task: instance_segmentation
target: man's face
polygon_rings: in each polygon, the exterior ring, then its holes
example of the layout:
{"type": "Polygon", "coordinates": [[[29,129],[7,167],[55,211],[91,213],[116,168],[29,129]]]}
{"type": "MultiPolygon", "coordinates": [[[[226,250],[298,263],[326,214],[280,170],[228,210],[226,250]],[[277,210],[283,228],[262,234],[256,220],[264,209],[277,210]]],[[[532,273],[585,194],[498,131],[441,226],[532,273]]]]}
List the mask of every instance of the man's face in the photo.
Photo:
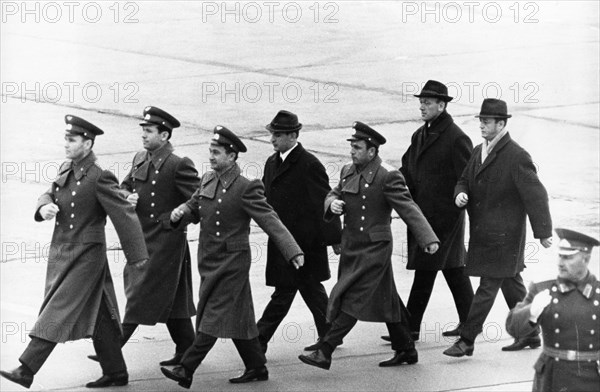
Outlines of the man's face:
{"type": "Polygon", "coordinates": [[[287,151],[295,145],[297,138],[296,133],[292,132],[288,133],[278,132],[271,132],[271,142],[273,146],[274,151],[278,152],[283,153],[287,151]]]}
{"type": "Polygon", "coordinates": [[[558,263],[558,267],[559,277],[565,279],[572,281],[578,281],[586,277],[588,271],[589,255],[583,252],[579,252],[574,255],[568,256],[563,255],[559,255],[558,263]]]}
{"type": "Polygon", "coordinates": [[[504,127],[505,122],[497,122],[496,119],[490,118],[480,118],[480,126],[482,137],[488,141],[492,140],[501,132],[504,127]]]}
{"type": "Polygon", "coordinates": [[[65,152],[66,158],[72,160],[77,161],[84,157],[91,147],[91,140],[85,138],[80,135],[72,135],[68,134],[64,136],[65,142],[65,152]]]}
{"type": "Polygon", "coordinates": [[[166,143],[168,136],[168,132],[159,132],[159,129],[157,125],[142,125],[142,139],[144,148],[149,151],[153,151],[159,148],[166,143]]]}
{"type": "Polygon", "coordinates": [[[351,156],[353,164],[360,166],[364,166],[373,158],[375,149],[372,147],[369,149],[367,149],[367,143],[363,140],[356,141],[351,141],[351,156]]]}
{"type": "Polygon", "coordinates": [[[235,162],[235,153],[227,153],[224,147],[217,145],[211,144],[209,147],[209,161],[212,169],[218,172],[222,172],[232,166],[235,162]]]}
{"type": "Polygon", "coordinates": [[[433,98],[425,97],[425,98],[419,98],[420,106],[421,117],[423,121],[430,121],[434,119],[441,114],[444,110],[445,104],[443,101],[433,98]]]}

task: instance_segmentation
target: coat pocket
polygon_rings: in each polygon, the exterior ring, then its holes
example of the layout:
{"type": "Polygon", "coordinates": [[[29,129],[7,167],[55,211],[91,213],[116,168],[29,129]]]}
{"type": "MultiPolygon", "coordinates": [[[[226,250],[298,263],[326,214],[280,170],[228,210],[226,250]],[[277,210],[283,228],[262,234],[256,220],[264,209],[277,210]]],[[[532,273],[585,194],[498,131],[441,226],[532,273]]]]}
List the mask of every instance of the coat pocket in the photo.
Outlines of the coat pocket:
{"type": "Polygon", "coordinates": [[[390,226],[374,226],[369,232],[369,237],[372,242],[387,242],[392,241],[392,235],[390,226]]]}
{"type": "Polygon", "coordinates": [[[226,248],[227,252],[237,252],[248,251],[249,249],[249,242],[247,241],[231,241],[226,243],[226,248]]]}

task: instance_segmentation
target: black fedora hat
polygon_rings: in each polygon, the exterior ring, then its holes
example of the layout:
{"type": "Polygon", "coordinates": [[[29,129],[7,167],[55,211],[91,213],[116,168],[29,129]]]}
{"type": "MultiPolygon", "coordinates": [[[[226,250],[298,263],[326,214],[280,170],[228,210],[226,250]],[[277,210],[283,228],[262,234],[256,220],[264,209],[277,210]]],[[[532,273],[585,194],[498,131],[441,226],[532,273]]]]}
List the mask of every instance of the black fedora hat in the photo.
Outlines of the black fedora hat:
{"type": "Polygon", "coordinates": [[[513,116],[507,113],[507,105],[505,101],[498,99],[490,98],[486,98],[483,102],[481,107],[480,114],[474,117],[481,118],[509,118],[513,116]]]}
{"type": "Polygon", "coordinates": [[[453,97],[448,96],[448,90],[447,86],[442,83],[438,81],[432,80],[428,80],[424,86],[419,94],[414,96],[418,98],[427,98],[425,97],[437,98],[444,101],[444,102],[448,102],[452,101],[453,97]]]}
{"type": "Polygon", "coordinates": [[[297,132],[302,128],[302,124],[298,122],[298,116],[291,112],[284,110],[280,110],[270,123],[266,125],[266,129],[272,132],[282,132],[286,133],[291,132],[297,132]]]}

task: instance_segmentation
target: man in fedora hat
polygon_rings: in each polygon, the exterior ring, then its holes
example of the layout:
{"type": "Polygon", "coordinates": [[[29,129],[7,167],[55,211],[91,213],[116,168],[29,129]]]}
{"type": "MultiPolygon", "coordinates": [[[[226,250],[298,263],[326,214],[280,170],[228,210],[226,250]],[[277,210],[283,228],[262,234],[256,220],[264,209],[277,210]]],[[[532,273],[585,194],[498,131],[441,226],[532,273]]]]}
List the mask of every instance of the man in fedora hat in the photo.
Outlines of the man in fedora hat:
{"type": "MultiPolygon", "coordinates": [[[[526,296],[526,290],[520,273],[524,268],[524,252],[526,237],[526,220],[528,216],[535,237],[546,249],[552,243],[552,227],[547,191],[539,179],[530,155],[509,136],[506,127],[509,116],[505,101],[497,99],[484,99],[479,116],[483,143],[476,147],[455,189],[455,202],[458,208],[466,207],[470,217],[470,236],[466,267],[466,274],[480,277],[480,284],[475,294],[467,319],[463,324],[459,338],[444,354],[456,357],[473,354],[475,337],[482,331],[483,326],[500,288],[510,310],[526,296]]],[[[538,329],[525,336],[519,336],[511,345],[503,347],[503,351],[521,350],[526,347],[536,348],[541,345],[538,329]]]]}
{"type": "Polygon", "coordinates": [[[473,296],[473,291],[470,280],[464,273],[466,253],[464,237],[465,212],[454,204],[453,196],[454,188],[472,153],[472,141],[454,122],[453,118],[447,111],[447,105],[454,98],[448,95],[447,86],[435,80],[429,80],[415,97],[419,98],[421,117],[424,123],[412,136],[410,145],[403,156],[400,170],[404,176],[408,188],[414,200],[419,206],[441,242],[440,249],[434,254],[429,254],[422,251],[410,229],[407,234],[408,244],[408,256],[407,269],[415,271],[414,278],[407,305],[410,316],[410,327],[414,339],[418,341],[422,318],[433,290],[437,272],[442,271],[453,297],[459,318],[459,327],[442,332],[444,336],[457,336],[460,324],[466,320],[473,296]]]}
{"type": "Polygon", "coordinates": [[[332,290],[328,305],[327,318],[332,324],[318,349],[309,355],[300,355],[299,359],[304,363],[324,369],[330,369],[332,353],[358,321],[385,322],[388,329],[395,354],[391,359],[382,362],[378,365],[384,367],[418,363],[418,356],[409,328],[407,312],[396,290],[392,268],[392,255],[393,241],[390,216],[393,209],[397,212],[413,233],[420,246],[428,253],[435,253],[439,246],[439,240],[418,207],[412,199],[400,172],[382,162],[378,154],[379,147],[387,140],[375,130],[358,120],[353,126],[355,132],[350,139],[352,163],[342,167],[339,184],[325,198],[325,220],[344,214],[344,229],[342,233],[342,247],[337,282],[332,290]]]}
{"type": "Polygon", "coordinates": [[[560,240],[558,244],[558,278],[530,285],[526,298],[511,310],[506,321],[506,329],[513,337],[526,336],[540,326],[543,333],[543,351],[534,366],[535,372],[533,386],[533,392],[554,391],[597,391],[600,384],[600,309],[600,283],[588,268],[593,247],[600,245],[597,239],[572,230],[556,228],[556,232],[560,240]]]}
{"type": "Polygon", "coordinates": [[[99,379],[85,385],[89,388],[96,388],[127,385],[128,373],[121,350],[121,327],[117,301],[106,254],[105,224],[108,214],[117,232],[129,266],[143,269],[148,257],[142,230],[133,208],[119,191],[117,178],[109,171],[101,168],[92,149],[96,137],[104,133],[100,128],[83,119],[73,115],[66,115],[65,149],[67,161],[61,165],[58,176],[47,191],[38,200],[34,216],[36,221],[55,220],[47,267],[45,295],[38,318],[30,333],[31,341],[19,359],[22,365],[11,371],[0,371],[0,375],[26,388],[31,386],[34,376],[41,368],[57,344],[91,337],[104,375],[99,379]]]}
{"type": "MultiPolygon", "coordinates": [[[[334,246],[334,251],[339,254],[339,245],[341,238],[341,225],[339,217],[328,222],[323,220],[324,210],[323,204],[327,194],[331,189],[325,168],[315,156],[306,150],[297,140],[301,127],[297,115],[282,109],[266,127],[271,133],[271,141],[275,153],[266,160],[263,179],[267,201],[271,205],[304,252],[305,263],[303,268],[297,270],[288,264],[271,238],[268,243],[266,273],[266,284],[276,288],[258,323],[259,339],[265,353],[269,341],[288,312],[298,291],[313,315],[318,337],[322,338],[327,331],[326,312],[328,297],[322,282],[330,278],[330,273],[327,250],[328,245],[334,246]]],[[[316,349],[318,344],[305,347],[309,350],[316,349]]]]}
{"type": "Polygon", "coordinates": [[[127,342],[139,325],[154,325],[158,323],[165,323],[172,339],[176,346],[174,358],[159,363],[164,366],[178,364],[185,351],[193,342],[195,335],[191,317],[196,314],[193,299],[190,255],[185,226],[174,230],[170,224],[170,214],[173,209],[191,198],[199,184],[198,174],[193,163],[189,158],[176,155],[170,140],[174,129],[180,126],[180,122],[170,114],[160,108],[149,106],[143,110],[142,131],[142,141],[144,150],[137,153],[133,159],[132,168],[123,181],[121,187],[126,197],[135,208],[143,230],[150,258],[145,271],[125,269],[125,290],[127,301],[123,323],[124,337],[123,345],[127,342]]]}
{"type": "Polygon", "coordinates": [[[209,149],[211,170],[203,175],[199,187],[190,200],[174,209],[171,214],[172,226],[177,227],[191,222],[200,223],[198,254],[198,265],[201,281],[196,318],[196,336],[193,344],[184,354],[179,365],[172,369],[162,367],[161,371],[168,378],[178,382],[183,388],[190,388],[194,372],[220,337],[232,339],[245,366],[245,371],[241,376],[230,379],[230,383],[242,383],[268,380],[265,356],[259,343],[249,279],[251,260],[249,237],[251,218],[272,238],[282,255],[285,262],[292,264],[294,268],[300,268],[304,263],[303,252],[266,200],[261,180],[250,180],[241,175],[241,169],[236,162],[239,154],[247,151],[246,146],[233,132],[222,126],[216,126],[209,149]]]}

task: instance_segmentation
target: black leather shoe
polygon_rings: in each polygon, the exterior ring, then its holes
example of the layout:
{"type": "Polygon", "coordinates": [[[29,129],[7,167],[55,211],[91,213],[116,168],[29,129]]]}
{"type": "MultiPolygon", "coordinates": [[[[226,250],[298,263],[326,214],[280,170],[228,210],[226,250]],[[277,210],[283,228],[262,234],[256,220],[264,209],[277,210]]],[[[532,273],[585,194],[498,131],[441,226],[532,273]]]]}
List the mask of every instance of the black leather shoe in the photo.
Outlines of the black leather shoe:
{"type": "Polygon", "coordinates": [[[122,372],[114,373],[110,375],[103,375],[102,377],[95,381],[87,383],[86,386],[88,388],[102,388],[112,386],[124,386],[128,384],[128,373],[125,371],[122,372]]]}
{"type": "Polygon", "coordinates": [[[161,366],[174,366],[179,365],[183,357],[183,354],[181,353],[175,353],[175,355],[170,359],[162,361],[158,364],[161,366]]]}
{"type": "Polygon", "coordinates": [[[182,366],[177,366],[172,369],[173,370],[162,367],[160,369],[163,374],[168,378],[177,382],[182,387],[189,389],[191,386],[193,379],[193,373],[192,373],[182,366]]]}
{"type": "Polygon", "coordinates": [[[307,355],[299,355],[299,359],[303,362],[312,366],[318,367],[329,371],[331,364],[331,357],[327,357],[321,349],[317,349],[317,350],[307,355]]]}
{"type": "Polygon", "coordinates": [[[253,369],[246,369],[242,375],[238,377],[229,379],[229,382],[234,383],[245,383],[253,381],[263,381],[268,380],[268,371],[265,365],[261,367],[253,369]]]}
{"type": "Polygon", "coordinates": [[[513,343],[507,346],[502,347],[502,351],[518,351],[523,349],[527,347],[531,347],[532,349],[540,347],[541,343],[541,340],[539,336],[530,337],[515,339],[513,343]]]}
{"type": "Polygon", "coordinates": [[[97,355],[90,355],[86,356],[89,357],[87,358],[93,361],[99,362],[99,359],[97,355]]]}
{"type": "Polygon", "coordinates": [[[461,338],[455,342],[452,346],[443,352],[444,355],[455,357],[461,357],[465,355],[469,356],[473,355],[474,348],[474,344],[468,344],[461,338]]]}
{"type": "Polygon", "coordinates": [[[388,342],[391,342],[391,337],[388,335],[383,335],[382,334],[381,339],[388,342]]]}
{"type": "Polygon", "coordinates": [[[320,337],[314,344],[304,347],[304,351],[315,351],[321,348],[322,344],[320,337]]]}
{"type": "Polygon", "coordinates": [[[460,335],[462,328],[463,327],[459,324],[456,328],[446,331],[442,332],[442,336],[447,337],[461,336],[460,335]]]}
{"type": "Polygon", "coordinates": [[[5,378],[26,388],[29,389],[33,381],[34,376],[32,372],[25,366],[22,365],[17,368],[11,371],[6,371],[0,370],[0,375],[5,378]]]}
{"type": "Polygon", "coordinates": [[[413,364],[418,362],[418,354],[416,350],[412,349],[413,350],[400,351],[396,351],[395,355],[390,359],[380,362],[379,365],[381,367],[385,367],[398,366],[404,363],[413,364]]]}

